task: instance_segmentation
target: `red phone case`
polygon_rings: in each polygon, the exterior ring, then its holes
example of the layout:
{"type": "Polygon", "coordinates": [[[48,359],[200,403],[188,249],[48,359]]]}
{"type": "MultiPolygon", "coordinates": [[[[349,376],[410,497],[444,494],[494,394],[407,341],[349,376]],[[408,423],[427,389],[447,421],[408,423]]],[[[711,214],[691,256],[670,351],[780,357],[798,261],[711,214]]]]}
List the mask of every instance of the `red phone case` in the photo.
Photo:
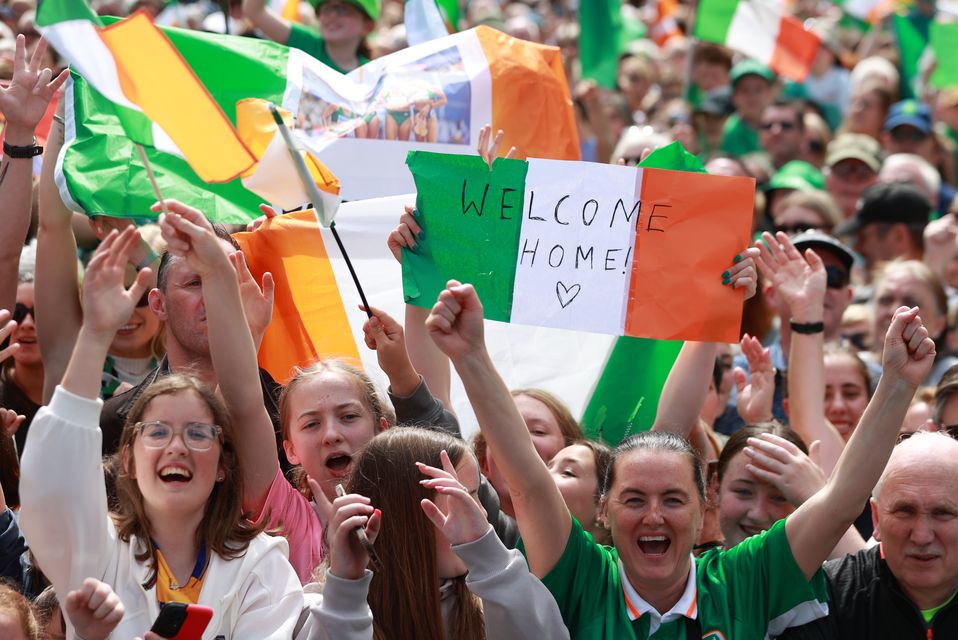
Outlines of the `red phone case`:
{"type": "MultiPolygon", "coordinates": [[[[164,636],[172,640],[201,640],[202,636],[212,617],[213,613],[212,608],[200,605],[189,604],[185,606],[186,615],[175,634],[171,636],[164,636]]],[[[154,632],[160,632],[154,624],[154,632]]]]}

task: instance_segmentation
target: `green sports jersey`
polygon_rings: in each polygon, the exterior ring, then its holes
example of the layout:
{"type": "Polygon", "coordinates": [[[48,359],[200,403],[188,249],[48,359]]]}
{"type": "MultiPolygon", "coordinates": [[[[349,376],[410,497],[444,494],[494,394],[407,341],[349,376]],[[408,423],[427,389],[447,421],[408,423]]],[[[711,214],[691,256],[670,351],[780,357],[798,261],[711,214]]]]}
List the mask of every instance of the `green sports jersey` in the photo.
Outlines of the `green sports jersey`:
{"type": "Polygon", "coordinates": [[[796,563],[786,538],[784,520],[775,523],[771,529],[728,550],[711,549],[695,560],[695,572],[677,606],[664,617],[640,600],[625,578],[614,548],[597,545],[575,520],[564,552],[557,564],[542,581],[556,599],[572,638],[576,640],[680,639],[691,640],[696,633],[707,640],[760,639],[827,615],[826,591],[823,573],[819,570],[809,583],[796,563]]]}
{"type": "Polygon", "coordinates": [[[734,157],[739,157],[762,150],[757,131],[742,121],[737,113],[733,113],[725,122],[723,129],[723,135],[720,147],[721,151],[734,157]]]}
{"type": "MultiPolygon", "coordinates": [[[[315,30],[298,23],[290,23],[291,31],[287,42],[287,46],[301,50],[324,64],[341,73],[345,74],[349,71],[341,68],[331,59],[326,49],[325,41],[315,30]]],[[[360,66],[367,63],[369,59],[358,53],[357,56],[360,66]]]]}

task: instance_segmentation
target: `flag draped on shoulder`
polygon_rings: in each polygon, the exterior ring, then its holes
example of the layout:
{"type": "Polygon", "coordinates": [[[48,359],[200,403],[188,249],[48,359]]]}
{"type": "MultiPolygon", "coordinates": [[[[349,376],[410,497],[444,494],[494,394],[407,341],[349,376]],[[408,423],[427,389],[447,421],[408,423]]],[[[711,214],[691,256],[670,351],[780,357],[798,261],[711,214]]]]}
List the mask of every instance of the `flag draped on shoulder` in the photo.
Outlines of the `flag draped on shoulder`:
{"type": "MultiPolygon", "coordinates": [[[[304,204],[302,186],[289,179],[290,189],[268,178],[269,194],[252,185],[262,173],[271,144],[253,145],[253,139],[242,119],[244,111],[238,105],[251,99],[285,108],[297,146],[313,154],[339,179],[343,199],[353,200],[407,193],[415,187],[403,162],[409,150],[422,149],[462,154],[474,154],[481,126],[488,122],[505,132],[503,146],[516,146],[521,156],[578,160],[579,148],[572,103],[558,48],[517,40],[485,26],[423,43],[373,61],[344,76],[301,51],[268,41],[168,28],[161,29],[225,116],[225,122],[240,131],[235,134],[259,165],[247,164],[235,180],[210,185],[179,155],[156,141],[145,149],[162,194],[196,205],[216,222],[245,222],[257,216],[257,204],[266,200],[285,210],[304,204]]],[[[149,206],[155,199],[134,144],[140,142],[137,131],[131,133],[124,120],[125,111],[90,78],[88,66],[75,68],[65,99],[66,138],[56,177],[65,203],[80,212],[121,217],[149,216],[149,206]]],[[[136,114],[154,134],[160,129],[142,114],[136,114]]]]}
{"type": "Polygon", "coordinates": [[[805,30],[801,22],[786,13],[785,4],[776,0],[700,0],[695,23],[695,36],[703,40],[725,45],[761,62],[777,73],[797,82],[804,81],[810,70],[820,44],[820,38],[812,32],[805,30]]]}
{"type": "Polygon", "coordinates": [[[251,167],[256,160],[239,138],[229,120],[171,42],[151,21],[144,11],[105,27],[85,3],[74,0],[43,0],[37,8],[36,26],[56,49],[104,98],[111,102],[127,136],[135,142],[176,154],[187,160],[201,179],[208,182],[228,182],[251,167]]]}

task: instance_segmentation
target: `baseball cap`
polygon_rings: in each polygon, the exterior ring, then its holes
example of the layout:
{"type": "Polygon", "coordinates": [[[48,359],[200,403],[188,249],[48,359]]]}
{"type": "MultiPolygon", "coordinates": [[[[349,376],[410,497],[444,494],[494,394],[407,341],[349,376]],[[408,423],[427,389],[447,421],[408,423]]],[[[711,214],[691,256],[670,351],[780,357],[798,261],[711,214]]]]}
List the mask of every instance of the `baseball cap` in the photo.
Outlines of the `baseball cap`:
{"type": "Polygon", "coordinates": [[[783,165],[772,177],[766,186],[766,192],[778,189],[789,189],[801,191],[825,190],[825,181],[822,172],[808,162],[797,160],[793,160],[783,165]]]}
{"type": "Polygon", "coordinates": [[[867,224],[876,223],[902,223],[913,226],[922,226],[928,223],[932,207],[927,197],[916,188],[908,183],[877,183],[866,188],[859,201],[854,216],[835,229],[835,233],[840,235],[856,232],[867,224]]]}
{"type": "Polygon", "coordinates": [[[817,230],[807,230],[792,237],[791,240],[794,246],[802,253],[809,247],[815,250],[824,249],[830,251],[839,258],[848,271],[850,271],[855,260],[855,253],[837,239],[832,236],[817,230]]]}
{"type": "Polygon", "coordinates": [[[932,133],[931,111],[927,105],[912,99],[896,102],[890,109],[884,124],[884,130],[889,131],[903,125],[911,126],[927,134],[932,133]]]}
{"type": "Polygon", "coordinates": [[[756,75],[764,79],[770,83],[774,82],[776,78],[775,74],[766,66],[752,59],[745,59],[733,66],[730,72],[730,81],[733,89],[740,79],[748,75],[756,75]]]}
{"type": "Polygon", "coordinates": [[[826,153],[825,164],[830,167],[843,160],[850,159],[857,159],[869,166],[873,171],[878,172],[881,166],[881,147],[875,139],[868,135],[856,133],[844,133],[839,135],[828,144],[826,153]]]}

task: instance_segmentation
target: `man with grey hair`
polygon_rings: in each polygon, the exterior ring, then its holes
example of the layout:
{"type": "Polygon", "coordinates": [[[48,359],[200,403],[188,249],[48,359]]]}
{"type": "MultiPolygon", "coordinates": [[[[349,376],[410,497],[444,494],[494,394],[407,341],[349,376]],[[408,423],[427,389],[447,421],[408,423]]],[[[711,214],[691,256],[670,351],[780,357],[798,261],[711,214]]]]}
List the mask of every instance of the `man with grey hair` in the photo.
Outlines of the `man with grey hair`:
{"type": "Polygon", "coordinates": [[[958,443],[952,435],[944,432],[929,433],[917,432],[897,445],[874,491],[871,503],[875,526],[874,535],[879,545],[824,565],[829,597],[829,616],[790,631],[781,637],[786,639],[865,638],[877,640],[911,638],[958,638],[958,457],[958,443]]]}
{"type": "Polygon", "coordinates": [[[927,197],[934,210],[938,209],[941,180],[940,174],[932,165],[919,155],[911,153],[896,153],[886,157],[879,172],[879,182],[888,183],[895,183],[899,182],[911,184],[927,197]]]}

